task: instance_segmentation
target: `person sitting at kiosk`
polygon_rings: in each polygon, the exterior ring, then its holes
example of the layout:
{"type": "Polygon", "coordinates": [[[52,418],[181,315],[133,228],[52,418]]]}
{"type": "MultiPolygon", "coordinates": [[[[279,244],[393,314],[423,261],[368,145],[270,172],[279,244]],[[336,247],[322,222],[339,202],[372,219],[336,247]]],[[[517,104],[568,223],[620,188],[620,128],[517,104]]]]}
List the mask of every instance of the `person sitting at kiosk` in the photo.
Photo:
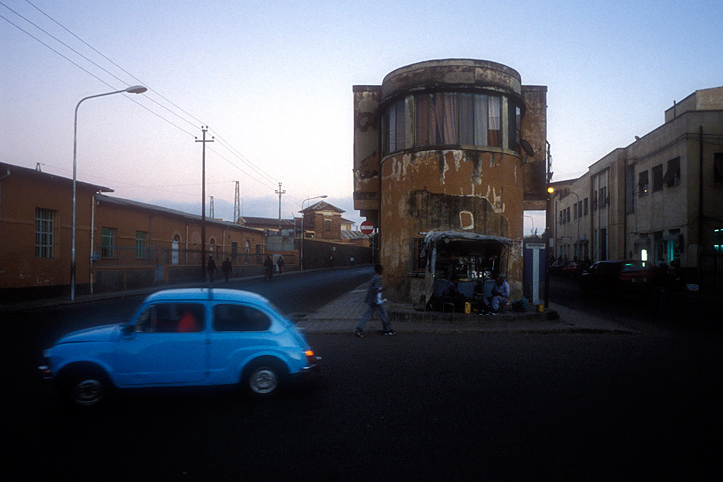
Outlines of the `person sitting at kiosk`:
{"type": "Polygon", "coordinates": [[[498,275],[496,279],[495,284],[492,289],[491,298],[485,300],[485,303],[492,313],[497,313],[503,310],[509,299],[510,291],[510,287],[502,275],[498,275]]]}
{"type": "Polygon", "coordinates": [[[460,293],[458,289],[459,277],[454,273],[441,294],[441,299],[442,303],[453,303],[455,311],[460,312],[464,311],[464,306],[466,299],[464,294],[460,293]]]}

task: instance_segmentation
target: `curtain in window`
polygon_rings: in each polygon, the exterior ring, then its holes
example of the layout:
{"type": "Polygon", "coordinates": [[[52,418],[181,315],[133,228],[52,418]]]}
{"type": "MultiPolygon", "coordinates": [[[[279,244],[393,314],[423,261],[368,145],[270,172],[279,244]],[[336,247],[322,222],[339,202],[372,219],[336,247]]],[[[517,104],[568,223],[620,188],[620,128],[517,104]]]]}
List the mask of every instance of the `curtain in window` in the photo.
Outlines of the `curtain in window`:
{"type": "Polygon", "coordinates": [[[395,134],[395,139],[396,143],[392,146],[394,150],[401,150],[405,148],[405,100],[401,98],[396,104],[396,122],[394,126],[395,134]]]}
{"type": "Polygon", "coordinates": [[[500,142],[501,112],[500,97],[496,96],[490,96],[488,100],[489,108],[488,142],[488,145],[494,147],[500,147],[500,142]]]}
{"type": "Polygon", "coordinates": [[[474,145],[474,109],[473,94],[459,94],[459,144],[466,145],[474,145]]]}
{"type": "Polygon", "coordinates": [[[444,136],[444,144],[458,144],[458,139],[457,121],[458,111],[457,103],[458,99],[458,94],[454,93],[446,93],[444,96],[444,128],[443,132],[444,136]]]}
{"type": "Polygon", "coordinates": [[[396,146],[396,106],[397,105],[393,104],[388,107],[387,113],[388,113],[386,126],[384,127],[388,130],[386,148],[387,146],[386,152],[389,153],[395,150],[396,146]]]}
{"type": "Polygon", "coordinates": [[[444,94],[441,93],[431,94],[430,113],[430,143],[433,144],[439,145],[443,143],[443,137],[442,133],[444,126],[444,94]]]}
{"type": "Polygon", "coordinates": [[[430,129],[430,124],[429,120],[430,114],[430,98],[429,94],[421,94],[415,96],[416,106],[416,146],[423,146],[430,145],[430,139],[429,135],[430,129]]]}
{"type": "Polygon", "coordinates": [[[488,114],[488,95],[474,95],[474,118],[475,122],[474,129],[474,145],[480,146],[484,146],[488,145],[488,124],[487,120],[488,114]]]}

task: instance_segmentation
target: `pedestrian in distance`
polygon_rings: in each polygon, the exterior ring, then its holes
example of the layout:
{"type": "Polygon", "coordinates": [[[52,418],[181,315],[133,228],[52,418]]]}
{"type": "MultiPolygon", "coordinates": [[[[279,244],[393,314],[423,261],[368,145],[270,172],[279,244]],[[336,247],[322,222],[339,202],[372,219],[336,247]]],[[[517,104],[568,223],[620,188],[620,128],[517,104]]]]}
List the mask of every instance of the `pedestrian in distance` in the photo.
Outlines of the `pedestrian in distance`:
{"type": "Polygon", "coordinates": [[[230,281],[229,280],[230,275],[232,271],[232,265],[229,257],[228,259],[228,256],[222,264],[222,271],[224,275],[225,281],[226,282],[230,281]]]}
{"type": "Polygon", "coordinates": [[[374,266],[375,273],[371,280],[371,284],[366,294],[365,301],[368,305],[367,311],[364,314],[359,322],[356,326],[354,332],[356,336],[363,337],[364,326],[375,313],[378,315],[381,320],[383,329],[382,333],[385,335],[395,335],[396,333],[392,328],[388,318],[388,314],[383,304],[382,293],[383,289],[382,284],[382,277],[384,269],[380,263],[374,266]]]}
{"type": "Polygon", "coordinates": [[[208,282],[211,284],[213,283],[217,269],[217,267],[211,255],[210,254],[207,263],[208,282]]]}
{"type": "Polygon", "coordinates": [[[282,255],[280,255],[278,260],[277,261],[278,272],[281,273],[283,272],[284,265],[285,263],[282,255]]]}
{"type": "Polygon", "coordinates": [[[265,280],[267,281],[271,281],[273,276],[274,264],[271,255],[267,255],[267,257],[263,264],[265,273],[265,280]]]}

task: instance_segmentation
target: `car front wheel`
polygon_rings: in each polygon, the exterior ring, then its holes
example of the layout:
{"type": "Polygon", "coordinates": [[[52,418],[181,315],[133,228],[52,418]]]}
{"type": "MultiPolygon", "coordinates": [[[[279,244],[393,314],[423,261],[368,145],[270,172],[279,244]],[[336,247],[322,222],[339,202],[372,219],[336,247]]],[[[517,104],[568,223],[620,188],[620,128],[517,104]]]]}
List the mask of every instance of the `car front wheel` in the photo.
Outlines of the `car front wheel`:
{"type": "Polygon", "coordinates": [[[105,377],[99,373],[88,372],[84,373],[73,374],[67,377],[64,388],[66,399],[72,406],[82,408],[90,408],[98,405],[108,396],[109,386],[105,377]]]}

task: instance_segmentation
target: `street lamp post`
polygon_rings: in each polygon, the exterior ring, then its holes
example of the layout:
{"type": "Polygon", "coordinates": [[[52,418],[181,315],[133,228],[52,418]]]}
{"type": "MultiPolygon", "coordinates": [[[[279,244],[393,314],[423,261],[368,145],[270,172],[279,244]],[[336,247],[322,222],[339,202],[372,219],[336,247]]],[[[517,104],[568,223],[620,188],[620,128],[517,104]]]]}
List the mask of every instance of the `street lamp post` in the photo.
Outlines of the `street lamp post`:
{"type": "Polygon", "coordinates": [[[302,201],[302,208],[301,212],[302,216],[301,223],[301,230],[300,253],[300,271],[303,271],[304,267],[303,260],[303,253],[304,229],[304,220],[305,216],[303,210],[304,212],[304,203],[314,199],[318,199],[327,198],[327,195],[322,195],[320,196],[310,197],[302,201]]]}
{"type": "Polygon", "coordinates": [[[76,106],[74,116],[74,134],[73,157],[73,187],[72,210],[72,236],[71,259],[71,301],[74,301],[75,297],[76,271],[76,217],[77,195],[77,126],[78,110],[82,102],[89,99],[121,93],[128,93],[139,94],[147,91],[146,87],[139,85],[134,85],[125,89],[89,96],[80,100],[76,106]]]}
{"type": "MultiPolygon", "coordinates": [[[[545,231],[547,237],[546,250],[553,248],[554,239],[551,235],[551,201],[555,191],[553,187],[548,184],[546,200],[545,231]]],[[[544,296],[544,308],[549,309],[550,283],[550,259],[551,253],[546,253],[545,257],[544,296]]]]}

